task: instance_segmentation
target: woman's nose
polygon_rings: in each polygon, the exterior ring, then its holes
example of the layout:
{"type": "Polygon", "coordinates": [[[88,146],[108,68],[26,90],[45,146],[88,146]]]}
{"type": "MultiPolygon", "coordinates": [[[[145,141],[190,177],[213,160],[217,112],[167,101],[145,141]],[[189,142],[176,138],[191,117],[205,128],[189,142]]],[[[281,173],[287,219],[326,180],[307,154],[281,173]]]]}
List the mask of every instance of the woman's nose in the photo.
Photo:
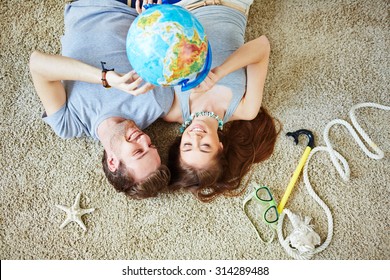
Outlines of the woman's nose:
{"type": "Polygon", "coordinates": [[[198,138],[198,137],[202,138],[203,134],[201,132],[193,131],[194,132],[189,132],[189,134],[191,137],[192,138],[198,138]]]}

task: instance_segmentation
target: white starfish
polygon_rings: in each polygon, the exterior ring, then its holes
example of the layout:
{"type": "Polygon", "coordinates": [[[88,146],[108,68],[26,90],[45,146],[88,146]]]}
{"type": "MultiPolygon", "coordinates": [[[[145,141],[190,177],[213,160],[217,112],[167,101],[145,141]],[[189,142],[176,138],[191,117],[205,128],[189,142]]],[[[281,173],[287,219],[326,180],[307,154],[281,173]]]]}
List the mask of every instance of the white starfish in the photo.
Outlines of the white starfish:
{"type": "Polygon", "coordinates": [[[76,198],[74,205],[70,207],[66,207],[61,205],[56,205],[56,207],[66,212],[67,213],[67,217],[63,223],[60,226],[61,230],[63,228],[68,224],[73,221],[77,223],[84,231],[86,231],[86,227],[81,218],[84,214],[87,214],[92,212],[96,209],[92,208],[88,209],[81,209],[79,203],[80,203],[80,199],[81,193],[79,193],[76,198]]]}

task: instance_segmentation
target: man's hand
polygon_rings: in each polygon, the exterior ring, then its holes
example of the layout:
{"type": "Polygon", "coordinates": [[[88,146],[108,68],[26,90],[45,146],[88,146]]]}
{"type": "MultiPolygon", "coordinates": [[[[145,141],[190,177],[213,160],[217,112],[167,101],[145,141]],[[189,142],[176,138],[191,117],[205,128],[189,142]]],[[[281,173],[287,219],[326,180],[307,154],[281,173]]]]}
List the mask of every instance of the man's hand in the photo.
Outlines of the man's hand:
{"type": "Polygon", "coordinates": [[[133,70],[123,75],[119,74],[114,71],[108,71],[106,75],[107,81],[109,85],[115,88],[135,96],[146,93],[154,88],[155,86],[149,83],[145,83],[145,84],[141,86],[143,79],[133,70]]]}
{"type": "MultiPolygon", "coordinates": [[[[141,14],[144,10],[145,12],[145,8],[142,6],[148,4],[152,4],[156,1],[152,0],[146,0],[142,1],[142,5],[141,7],[141,2],[140,0],[136,0],[135,7],[136,7],[136,12],[137,10],[138,14],[141,14]]],[[[157,0],[156,4],[162,4],[162,0],[157,0]]]]}

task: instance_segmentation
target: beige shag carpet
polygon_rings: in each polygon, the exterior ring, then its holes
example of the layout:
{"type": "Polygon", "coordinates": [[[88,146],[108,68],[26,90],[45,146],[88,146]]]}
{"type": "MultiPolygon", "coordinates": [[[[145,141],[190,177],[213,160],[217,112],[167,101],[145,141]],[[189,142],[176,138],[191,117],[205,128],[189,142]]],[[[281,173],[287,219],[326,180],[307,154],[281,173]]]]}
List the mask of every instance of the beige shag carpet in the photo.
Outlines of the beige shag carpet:
{"type": "MultiPolygon", "coordinates": [[[[8,0],[1,3],[0,126],[0,259],[233,259],[291,259],[277,239],[270,244],[261,243],[242,210],[243,197],[220,198],[209,204],[200,203],[188,194],[163,195],[155,199],[133,201],[118,193],[108,184],[101,169],[102,145],[87,139],[60,140],[41,119],[42,107],[35,93],[28,68],[29,54],[36,49],[52,53],[60,53],[60,37],[63,31],[63,8],[65,1],[45,0],[24,1],[8,0]],[[54,205],[72,206],[77,193],[81,193],[81,207],[96,208],[95,212],[82,216],[87,228],[85,232],[75,223],[59,228],[67,215],[54,205]]],[[[253,175],[244,179],[268,185],[279,202],[308,141],[303,138],[297,146],[285,133],[303,128],[313,130],[317,145],[325,145],[323,131],[329,121],[338,118],[350,121],[348,113],[353,105],[363,102],[375,102],[389,106],[390,48],[389,1],[385,0],[255,0],[249,16],[247,40],[266,34],[272,46],[270,67],[265,90],[264,105],[284,125],[273,155],[269,160],[253,167],[253,175]]],[[[366,156],[344,127],[337,125],[330,130],[330,138],[336,150],[346,158],[351,171],[350,181],[343,181],[325,152],[315,153],[309,165],[309,176],[314,190],[330,209],[334,220],[333,237],[328,247],[323,251],[314,255],[313,259],[390,259],[390,247],[389,195],[390,189],[390,116],[388,111],[371,108],[363,108],[356,111],[357,119],[362,127],[385,154],[383,159],[375,160],[366,156]]],[[[325,242],[328,232],[326,215],[308,193],[301,176],[286,206],[292,212],[311,217],[314,228],[325,242]]],[[[159,121],[147,130],[156,141],[165,161],[168,145],[175,135],[177,126],[159,121]]],[[[284,237],[291,233],[291,225],[285,220],[284,237]]],[[[257,206],[251,202],[248,209],[254,216],[257,206]]],[[[259,230],[265,235],[267,228],[259,222],[259,230]]]]}

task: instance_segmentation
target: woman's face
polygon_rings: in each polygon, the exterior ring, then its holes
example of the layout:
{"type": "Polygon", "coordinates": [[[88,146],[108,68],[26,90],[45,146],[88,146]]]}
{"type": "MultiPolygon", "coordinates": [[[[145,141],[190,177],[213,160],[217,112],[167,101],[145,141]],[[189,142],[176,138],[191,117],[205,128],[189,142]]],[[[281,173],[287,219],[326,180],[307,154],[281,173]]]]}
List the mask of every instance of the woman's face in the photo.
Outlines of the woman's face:
{"type": "Polygon", "coordinates": [[[219,139],[217,132],[218,124],[216,120],[208,117],[198,117],[193,120],[190,126],[188,126],[182,135],[180,146],[180,152],[181,160],[185,163],[195,168],[203,168],[207,167],[214,158],[218,152],[223,146],[219,139]]]}

